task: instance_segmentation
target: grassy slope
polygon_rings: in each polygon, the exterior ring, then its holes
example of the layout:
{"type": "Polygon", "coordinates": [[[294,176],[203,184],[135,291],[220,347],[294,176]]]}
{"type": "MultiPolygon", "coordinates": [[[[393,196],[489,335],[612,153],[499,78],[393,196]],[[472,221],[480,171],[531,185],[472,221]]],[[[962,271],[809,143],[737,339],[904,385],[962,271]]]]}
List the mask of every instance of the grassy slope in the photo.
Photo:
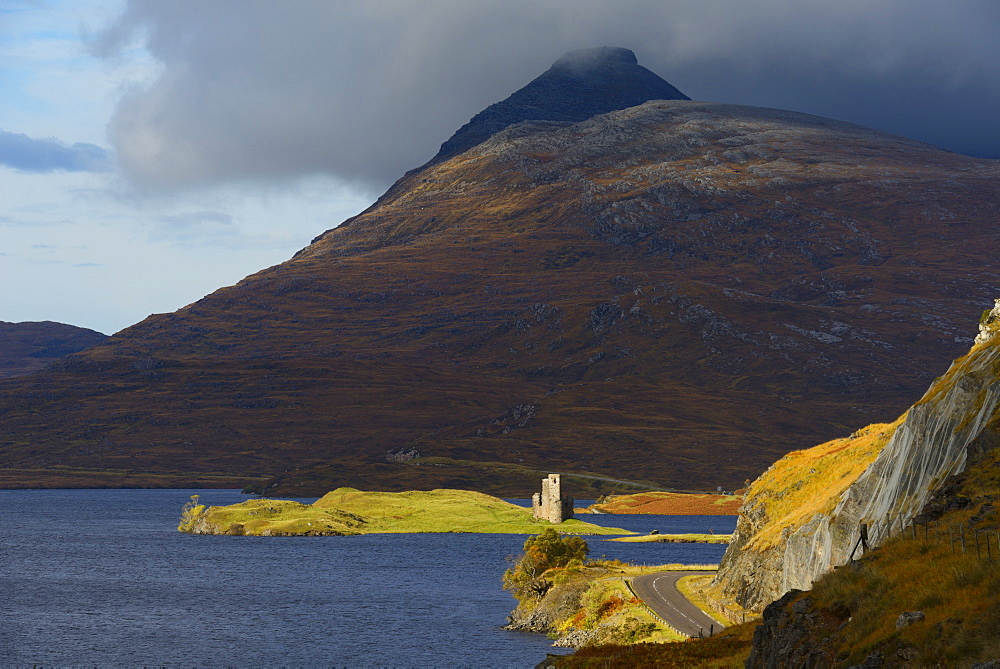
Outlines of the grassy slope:
{"type": "Polygon", "coordinates": [[[610,496],[592,507],[602,513],[637,514],[691,515],[735,515],[743,501],[742,496],[734,495],[700,494],[655,491],[624,495],[610,496]]]}
{"type": "Polygon", "coordinates": [[[617,645],[613,644],[583,648],[572,655],[561,657],[549,656],[550,665],[561,669],[593,667],[603,669],[625,668],[632,669],[657,669],[742,668],[748,654],[755,624],[748,623],[728,628],[715,636],[705,639],[692,639],[676,643],[642,643],[634,645],[617,645]]]}
{"type": "Polygon", "coordinates": [[[920,527],[915,536],[905,531],[859,561],[855,567],[838,569],[818,580],[811,592],[799,595],[795,601],[809,598],[809,612],[818,614],[803,644],[818,647],[821,639],[830,638],[824,647],[828,664],[845,665],[860,662],[873,653],[910,660],[916,666],[963,666],[1000,656],[1000,552],[996,545],[1000,516],[992,505],[1000,495],[1000,453],[996,450],[953,481],[957,481],[937,505],[953,509],[932,520],[926,537],[920,527]],[[897,630],[895,621],[901,612],[919,610],[925,612],[925,620],[897,630]],[[992,532],[992,560],[988,559],[985,547],[981,547],[982,560],[976,554],[974,532],[979,530],[981,543],[992,532]],[[948,535],[957,536],[958,526],[965,527],[966,551],[948,535]]]}
{"type": "MultiPolygon", "coordinates": [[[[667,627],[634,595],[625,582],[627,578],[653,570],[647,567],[633,567],[614,561],[602,561],[584,570],[580,577],[590,581],[580,598],[579,607],[567,613],[556,625],[557,633],[561,635],[571,633],[575,630],[591,631],[594,635],[593,643],[609,643],[641,640],[660,643],[678,641],[683,637],[667,627]]],[[[567,570],[552,570],[556,572],[567,570]]]]}
{"type": "MultiPolygon", "coordinates": [[[[384,533],[459,532],[534,534],[552,525],[532,519],[530,510],[478,492],[454,490],[415,491],[399,493],[365,492],[350,488],[341,488],[329,493],[311,505],[285,500],[256,499],[228,506],[203,508],[198,511],[198,520],[190,527],[178,529],[200,533],[259,535],[322,535],[384,533]]],[[[601,527],[577,520],[568,520],[557,527],[560,532],[578,534],[630,534],[625,530],[601,527]]]]}
{"type": "Polygon", "coordinates": [[[792,531],[805,524],[819,513],[827,513],[835,507],[842,494],[875,459],[905,417],[904,413],[894,423],[870,425],[845,438],[835,439],[811,448],[792,452],[782,458],[751,484],[746,496],[754,505],[763,506],[768,522],[751,540],[746,548],[761,551],[781,541],[783,531],[792,531]]]}

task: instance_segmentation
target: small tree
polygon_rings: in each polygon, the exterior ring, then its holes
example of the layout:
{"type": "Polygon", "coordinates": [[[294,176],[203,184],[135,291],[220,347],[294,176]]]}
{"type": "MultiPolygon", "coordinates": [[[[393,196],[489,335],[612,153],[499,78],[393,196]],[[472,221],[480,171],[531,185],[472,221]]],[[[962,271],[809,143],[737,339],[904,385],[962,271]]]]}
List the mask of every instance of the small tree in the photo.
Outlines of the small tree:
{"type": "Polygon", "coordinates": [[[528,538],[523,545],[523,553],[515,559],[512,567],[506,571],[503,577],[504,588],[510,591],[520,601],[532,595],[539,598],[551,587],[551,582],[543,577],[549,569],[566,567],[572,560],[581,564],[590,551],[585,540],[577,536],[562,536],[555,529],[547,528],[541,534],[528,538]]]}
{"type": "Polygon", "coordinates": [[[199,495],[195,494],[189,500],[182,508],[180,522],[177,529],[182,532],[192,532],[196,523],[205,512],[206,507],[199,503],[199,495]]]}

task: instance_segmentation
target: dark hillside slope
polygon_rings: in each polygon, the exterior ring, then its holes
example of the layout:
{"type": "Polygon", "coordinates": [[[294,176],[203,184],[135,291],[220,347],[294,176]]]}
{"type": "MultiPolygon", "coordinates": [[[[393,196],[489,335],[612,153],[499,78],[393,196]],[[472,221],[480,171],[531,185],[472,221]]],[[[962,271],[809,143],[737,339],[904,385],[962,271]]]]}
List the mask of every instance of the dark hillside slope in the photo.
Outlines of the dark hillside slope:
{"type": "Polygon", "coordinates": [[[737,487],[786,452],[876,420],[893,419],[927,385],[939,361],[968,348],[967,324],[989,304],[997,282],[1000,166],[845,123],[777,110],[678,100],[655,101],[578,122],[519,123],[463,153],[408,175],[367,212],[326,233],[290,260],[249,277],[172,314],[155,315],[45,373],[4,384],[0,402],[0,482],[8,486],[63,470],[150,472],[162,486],[177,472],[264,477],[315,464],[315,470],[285,475],[285,485],[310,476],[317,490],[343,484],[366,488],[491,486],[487,470],[454,466],[453,460],[499,463],[651,481],[677,487],[737,487]],[[386,452],[415,447],[425,458],[401,464],[385,462],[386,452]]]}
{"type": "Polygon", "coordinates": [[[0,321],[0,378],[7,378],[29,374],[39,370],[55,360],[80,351],[104,341],[108,336],[96,331],[67,324],[48,321],[11,323],[0,321]]]}

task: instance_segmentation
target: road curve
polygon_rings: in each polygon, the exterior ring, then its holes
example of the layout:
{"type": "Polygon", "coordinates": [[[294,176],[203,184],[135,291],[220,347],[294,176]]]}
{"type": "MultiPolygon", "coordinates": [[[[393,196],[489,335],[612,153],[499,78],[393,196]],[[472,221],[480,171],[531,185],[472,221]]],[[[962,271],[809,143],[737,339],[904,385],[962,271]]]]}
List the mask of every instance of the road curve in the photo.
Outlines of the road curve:
{"type": "Polygon", "coordinates": [[[714,574],[710,571],[664,571],[635,577],[632,581],[633,588],[637,596],[669,625],[678,631],[689,636],[709,635],[711,630],[717,633],[725,627],[688,600],[677,588],[677,580],[690,575],[714,574]]]}

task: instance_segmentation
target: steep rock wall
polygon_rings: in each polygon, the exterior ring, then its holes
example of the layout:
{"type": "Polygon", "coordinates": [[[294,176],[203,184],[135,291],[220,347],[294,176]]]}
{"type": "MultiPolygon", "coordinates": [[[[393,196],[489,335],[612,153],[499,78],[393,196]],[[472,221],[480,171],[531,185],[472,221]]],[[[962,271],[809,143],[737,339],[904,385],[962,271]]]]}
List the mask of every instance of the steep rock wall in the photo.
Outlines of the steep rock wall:
{"type": "MultiPolygon", "coordinates": [[[[945,375],[939,378],[913,407],[871,464],[838,497],[831,511],[816,514],[801,524],[775,528],[783,519],[769,515],[769,504],[750,496],[743,506],[734,537],[720,565],[719,573],[713,584],[718,595],[756,612],[791,589],[808,590],[816,578],[838,565],[846,563],[859,540],[861,523],[867,523],[870,541],[874,547],[909,523],[920,511],[931,494],[946,477],[964,470],[970,455],[997,445],[998,406],[1000,402],[1000,339],[987,332],[966,356],[954,362],[945,375]],[[760,542],[762,535],[780,530],[780,542],[760,542]]],[[[984,316],[983,323],[1000,321],[1000,305],[984,316]]]]}

